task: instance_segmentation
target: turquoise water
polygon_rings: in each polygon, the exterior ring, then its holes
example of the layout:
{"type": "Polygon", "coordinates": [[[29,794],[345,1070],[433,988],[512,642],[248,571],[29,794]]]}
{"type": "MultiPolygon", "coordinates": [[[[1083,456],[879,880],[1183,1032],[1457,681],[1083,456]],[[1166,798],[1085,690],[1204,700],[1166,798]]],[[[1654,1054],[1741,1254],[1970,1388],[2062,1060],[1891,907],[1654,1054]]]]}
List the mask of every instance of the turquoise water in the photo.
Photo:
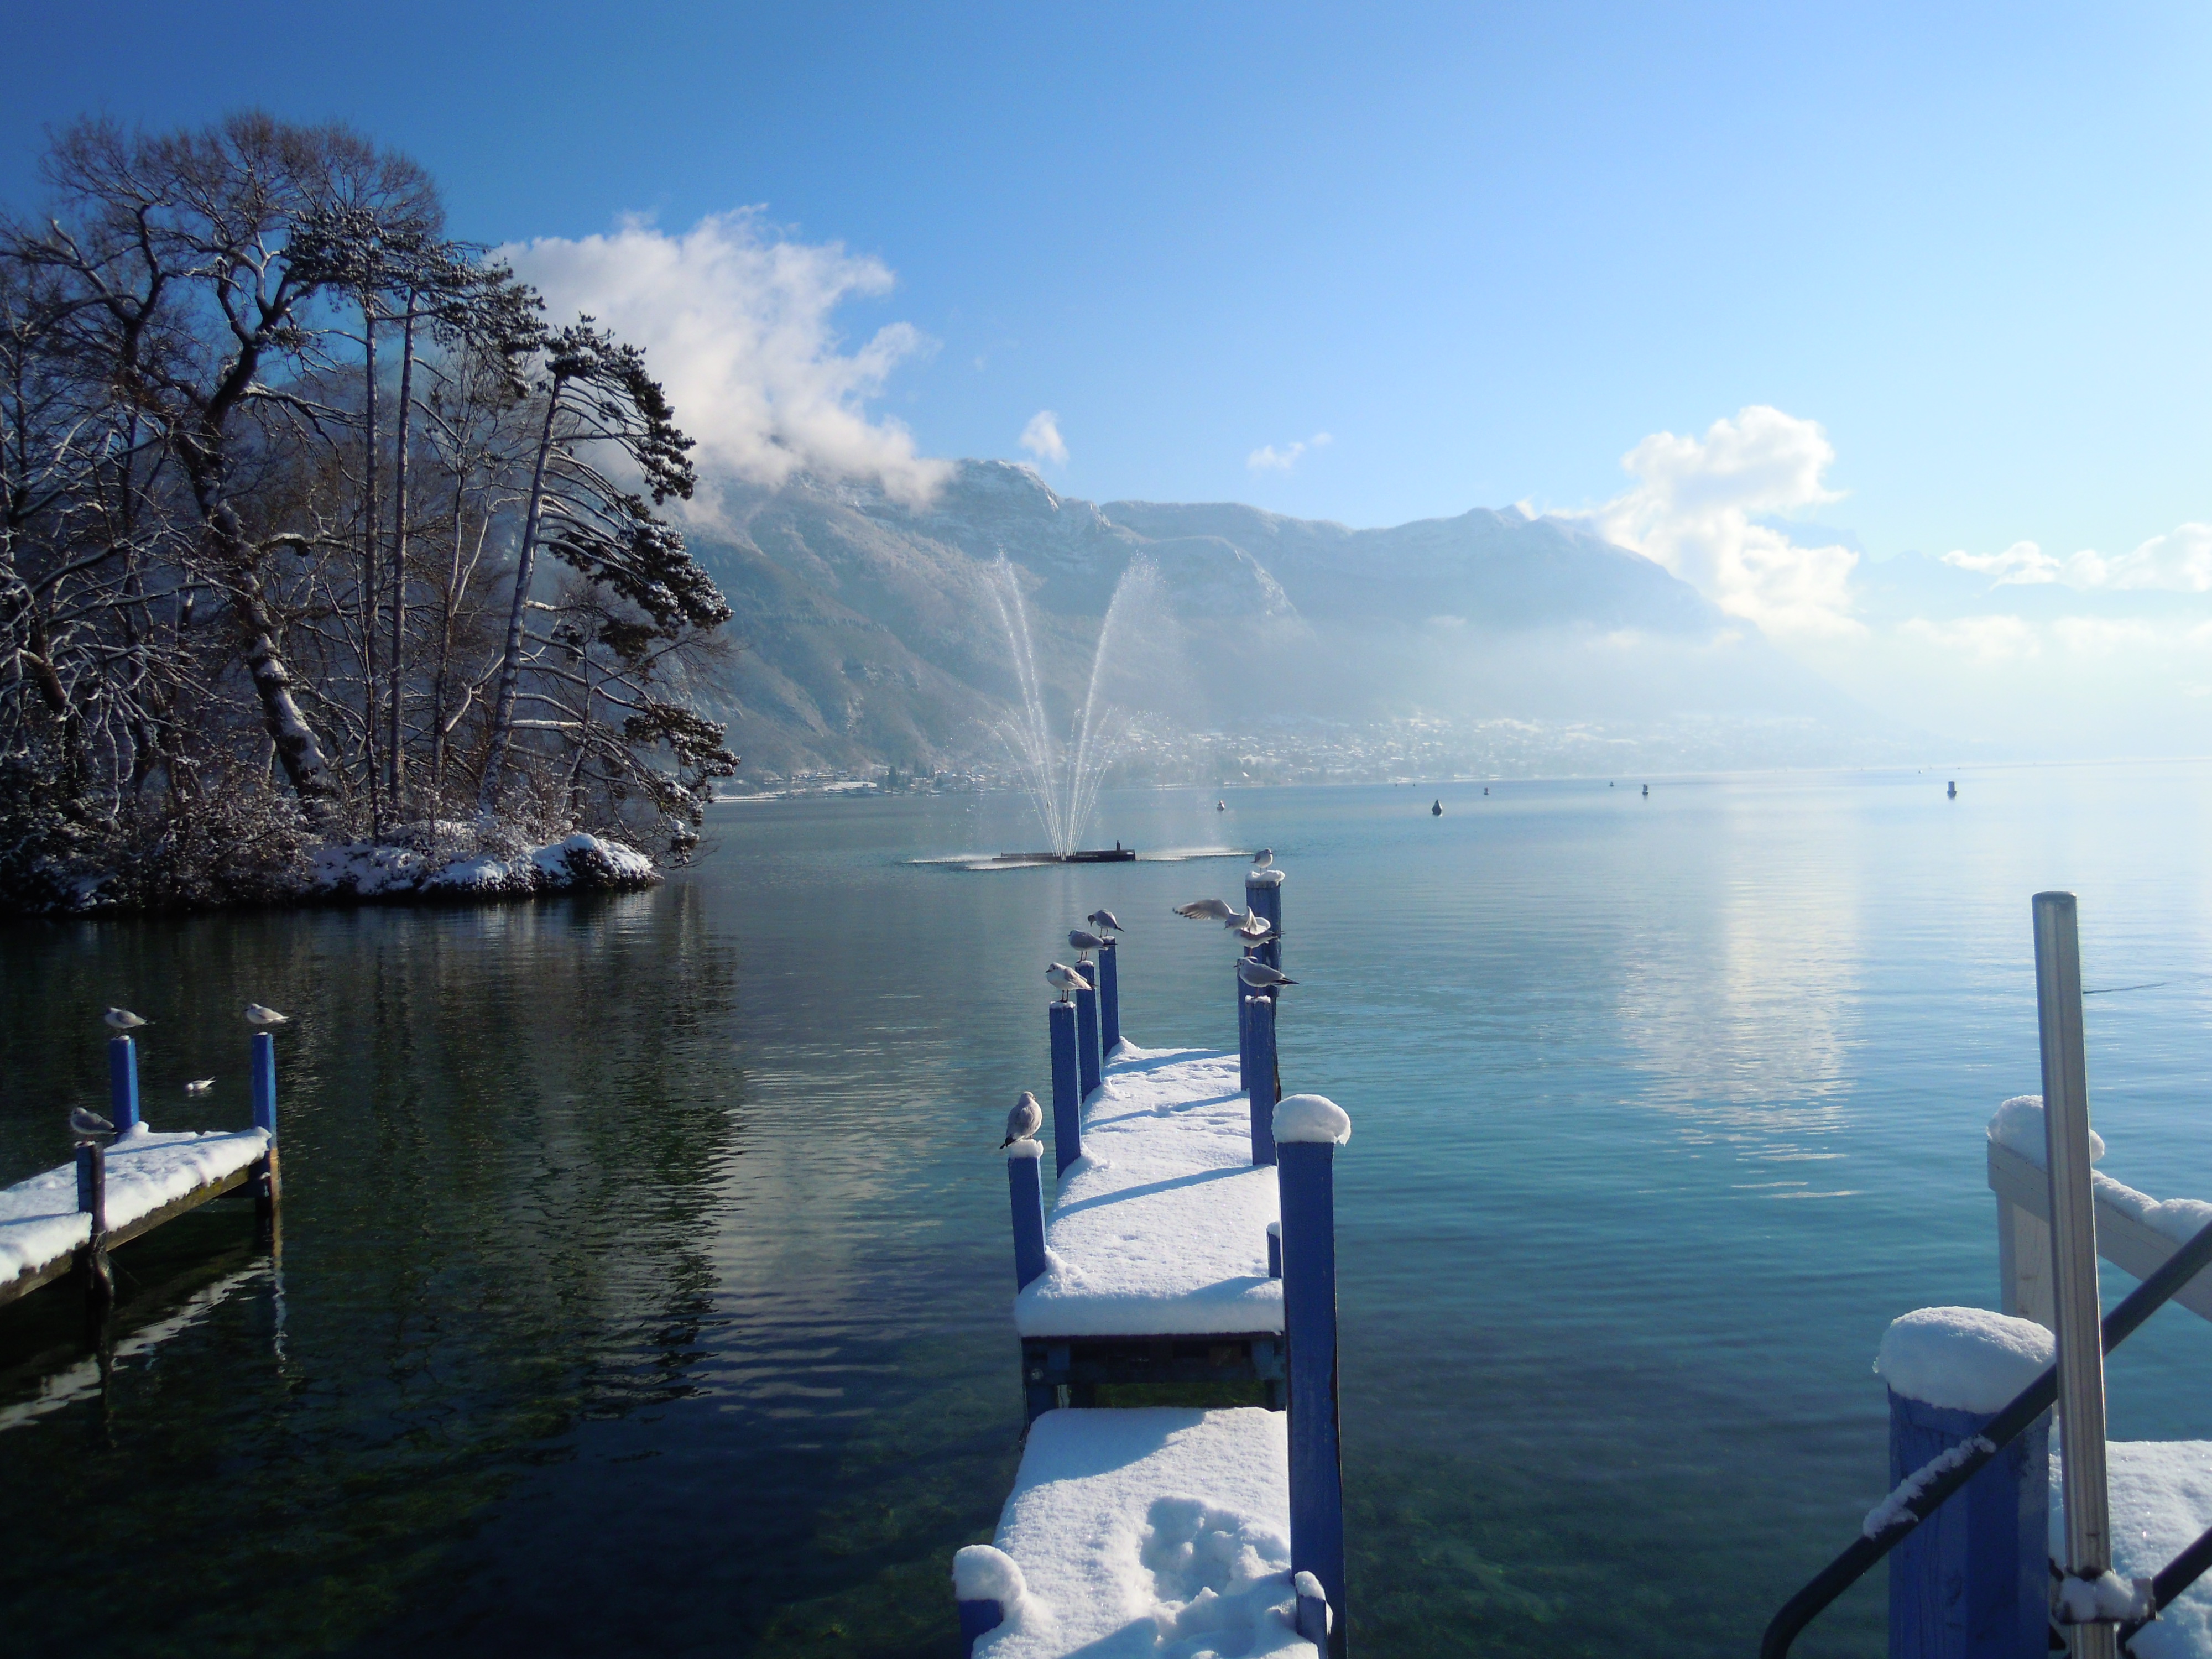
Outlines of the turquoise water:
{"type": "MultiPolygon", "coordinates": [[[[1229,947],[1169,904],[1237,886],[1237,860],[977,873],[918,860],[1033,842],[1021,803],[997,797],[740,804],[716,810],[711,855],[655,894],[589,902],[38,926],[0,932],[0,1179],[61,1161],[65,1106],[103,1092],[100,1007],[146,1013],[145,1097],[158,1127],[245,1121],[244,1001],[294,1012],[281,1051],[287,1194],[281,1260],[256,1254],[248,1214],[228,1200],[120,1254],[124,1295],[103,1359],[58,1292],[0,1312],[0,1580],[13,1650],[40,1653],[954,1654],[946,1560],[990,1529],[1017,1456],[1020,1419],[999,1124],[1013,1092],[1046,1079],[1043,966],[1073,921],[1103,902],[1123,916],[1125,1026],[1145,1043],[1230,1039],[1229,947]],[[186,1107],[181,1080],[214,1073],[216,1094],[186,1107]]],[[[1147,848],[1272,844],[1287,871],[1284,1079],[1343,1103],[1357,1127],[1338,1166],[1345,1431],[1355,1638],[1368,1654],[1744,1654],[1778,1603],[1848,1540],[1884,1483],[1883,1390],[1868,1367],[1887,1319],[1929,1303],[1995,1301],[1995,1238],[1980,1129],[1998,1100],[2038,1086],[2028,896],[2062,885],[2081,894],[2094,1104],[2112,1175],[2160,1195],[2212,1195],[2212,1120],[2198,1079],[2212,994],[2212,766],[2171,764],[1961,774],[1817,775],[1674,781],[1379,788],[1109,796],[1099,831],[1147,848]]],[[[2212,1328],[2169,1310],[2112,1361],[2112,1420],[2120,1437],[2212,1436],[2212,1328]]],[[[1839,1605],[1801,1653],[1878,1651],[1880,1582],[1839,1605]]]]}

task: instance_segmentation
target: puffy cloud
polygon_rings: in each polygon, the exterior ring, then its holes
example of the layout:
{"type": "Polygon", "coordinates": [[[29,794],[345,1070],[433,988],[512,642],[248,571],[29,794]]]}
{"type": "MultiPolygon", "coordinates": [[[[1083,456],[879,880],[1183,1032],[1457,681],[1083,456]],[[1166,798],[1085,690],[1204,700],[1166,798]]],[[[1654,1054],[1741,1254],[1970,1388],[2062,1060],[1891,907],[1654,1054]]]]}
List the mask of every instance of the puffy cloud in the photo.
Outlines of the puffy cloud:
{"type": "Polygon", "coordinates": [[[2154,647],[2165,643],[2160,630],[2142,620],[2081,617],[2060,617],[2052,623],[2052,633],[2061,644],[2075,654],[2103,656],[2119,651],[2154,647]]]}
{"type": "Polygon", "coordinates": [[[1041,410],[1026,422],[1018,440],[1019,445],[1041,460],[1064,465],[1069,459],[1066,447],[1059,428],[1056,411],[1041,410]]]}
{"type": "Polygon", "coordinates": [[[1279,450],[1272,445],[1267,445],[1250,453],[1247,458],[1247,467],[1255,472],[1272,470],[1287,472],[1292,470],[1300,458],[1310,451],[1327,447],[1333,441],[1332,434],[1323,430],[1306,440],[1291,441],[1279,450]]]}
{"type": "Polygon", "coordinates": [[[588,312],[622,339],[646,349],[651,371],[665,383],[682,427],[697,440],[702,468],[774,485],[800,471],[878,483],[894,498],[921,504],[951,472],[951,463],[918,456],[912,436],[896,420],[869,415],[866,407],[899,365],[933,349],[928,338],[907,323],[890,324],[851,350],[832,327],[831,314],[848,298],[887,294],[895,276],[879,259],[850,253],[839,243],[806,244],[783,238],[750,210],[709,216],[678,236],[634,218],[606,235],[541,239],[495,251],[544,294],[554,320],[588,312]]]}
{"type": "Polygon", "coordinates": [[[2062,583],[2081,589],[2162,590],[2201,592],[2212,591],[2212,525],[2191,522],[2147,540],[2129,554],[2112,558],[2086,549],[2063,558],[2044,552],[2034,542],[2021,541],[1998,553],[1978,555],[1956,550],[1943,556],[1943,562],[1960,569],[1996,577],[1996,586],[2062,583]]]}
{"type": "Polygon", "coordinates": [[[1860,556],[1843,544],[1801,546],[1786,527],[1759,520],[1840,499],[1821,480],[1835,453],[1819,423],[1756,404],[1713,423],[1701,438],[1662,432],[1648,436],[1622,459],[1637,486],[1590,515],[1607,538],[1643,553],[1698,588],[1726,611],[1776,634],[1838,636],[1862,635],[1864,628],[1850,616],[1850,576],[1860,556]]]}
{"type": "Polygon", "coordinates": [[[2001,662],[2039,655],[2041,641],[2033,625],[2016,615],[1984,615],[1963,617],[1940,623],[1916,617],[1901,624],[1898,631],[1907,638],[1929,644],[1949,653],[1966,656],[1978,663],[2001,662]]]}

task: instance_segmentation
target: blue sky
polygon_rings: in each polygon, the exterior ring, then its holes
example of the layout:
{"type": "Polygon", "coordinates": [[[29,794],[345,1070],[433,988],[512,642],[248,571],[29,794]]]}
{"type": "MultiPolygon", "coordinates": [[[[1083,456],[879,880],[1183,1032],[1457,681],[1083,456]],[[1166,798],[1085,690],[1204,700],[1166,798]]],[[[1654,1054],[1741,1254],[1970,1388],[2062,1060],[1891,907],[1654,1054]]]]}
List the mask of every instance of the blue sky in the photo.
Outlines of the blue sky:
{"type": "Polygon", "coordinates": [[[444,184],[457,232],[494,243],[592,237],[636,215],[673,240],[714,216],[756,251],[841,245],[852,263],[818,299],[814,349],[834,363],[881,354],[817,392],[864,422],[902,422],[921,456],[1020,456],[1024,428],[1050,410],[1066,453],[1038,462],[1054,486],[1083,496],[1237,500],[1367,526],[1527,499],[1545,508],[1600,509],[1636,487],[1622,457],[1658,433],[1689,438],[1762,405],[1826,436],[1814,489],[1753,508],[1838,529],[1872,562],[1900,551],[2123,555],[2211,515],[2211,17],[2201,7],[1030,7],[124,6],[96,44],[62,8],[4,0],[0,20],[21,63],[0,113],[0,197],[29,205],[42,126],[86,112],[167,125],[255,102],[297,118],[342,118],[424,161],[444,184]]]}

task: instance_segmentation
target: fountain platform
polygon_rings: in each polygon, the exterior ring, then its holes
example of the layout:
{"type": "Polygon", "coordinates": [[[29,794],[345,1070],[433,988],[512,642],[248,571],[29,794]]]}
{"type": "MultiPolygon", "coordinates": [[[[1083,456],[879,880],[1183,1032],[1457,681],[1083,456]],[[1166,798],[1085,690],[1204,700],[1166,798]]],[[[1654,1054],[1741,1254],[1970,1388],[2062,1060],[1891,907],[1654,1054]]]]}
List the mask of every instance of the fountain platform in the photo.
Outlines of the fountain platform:
{"type": "Polygon", "coordinates": [[[996,863],[1084,864],[1133,861],[1137,859],[1137,849],[1122,848],[1118,845],[1111,849],[1081,849],[1066,853],[1043,852],[1003,853],[994,856],[991,861],[996,863]]]}

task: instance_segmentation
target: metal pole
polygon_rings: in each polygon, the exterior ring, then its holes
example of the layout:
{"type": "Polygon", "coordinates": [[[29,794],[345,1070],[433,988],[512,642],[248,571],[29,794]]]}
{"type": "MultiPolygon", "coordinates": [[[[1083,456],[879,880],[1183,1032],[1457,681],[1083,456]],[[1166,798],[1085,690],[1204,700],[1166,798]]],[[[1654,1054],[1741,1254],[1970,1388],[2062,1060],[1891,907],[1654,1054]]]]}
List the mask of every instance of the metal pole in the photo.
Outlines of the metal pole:
{"type": "MultiPolygon", "coordinates": [[[[2033,908],[2050,1203],[2068,1573],[2092,1580],[2110,1569],[2112,1560],[2106,1452],[2106,1413],[2076,904],[2071,893],[2045,892],[2034,896],[2033,908]]],[[[2075,1659],[2115,1659],[2116,1628],[2105,1624],[2073,1627],[2075,1659]]]]}
{"type": "Polygon", "coordinates": [[[1077,1048],[1076,1009],[1072,1004],[1062,1001],[1051,1004],[1048,1010],[1053,1095],[1053,1123],[1056,1174],[1061,1174],[1081,1156],[1081,1108],[1077,1048]]]}
{"type": "Polygon", "coordinates": [[[135,1042],[129,1036],[118,1036],[108,1040],[108,1050],[111,1088],[111,1120],[118,1136],[127,1133],[141,1122],[141,1115],[135,1042]]]}
{"type": "Polygon", "coordinates": [[[1099,951],[1099,1014],[1103,1058],[1109,1057],[1121,1041],[1118,988],[1118,962],[1116,941],[1109,939],[1099,951]]]}

